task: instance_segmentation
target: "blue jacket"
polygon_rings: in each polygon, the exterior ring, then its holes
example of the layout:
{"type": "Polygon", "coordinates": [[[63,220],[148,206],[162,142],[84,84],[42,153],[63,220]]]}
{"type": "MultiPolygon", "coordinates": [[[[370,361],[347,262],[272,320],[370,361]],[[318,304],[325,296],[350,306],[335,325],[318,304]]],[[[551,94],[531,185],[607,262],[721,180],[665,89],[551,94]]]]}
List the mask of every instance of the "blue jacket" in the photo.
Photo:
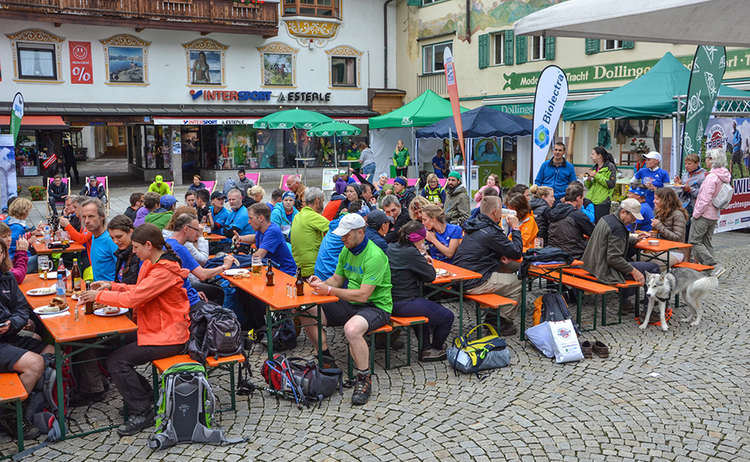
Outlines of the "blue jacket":
{"type": "MultiPolygon", "coordinates": [[[[664,169],[658,168],[656,170],[652,170],[645,167],[639,170],[635,173],[634,178],[639,180],[646,185],[647,181],[646,178],[651,178],[651,183],[657,188],[661,188],[664,184],[668,184],[670,180],[669,174],[664,169]]],[[[646,191],[646,201],[653,209],[654,205],[654,191],[644,188],[646,191]]]]}
{"type": "Polygon", "coordinates": [[[554,159],[550,159],[542,164],[535,180],[535,184],[539,186],[548,186],[553,188],[554,192],[554,198],[559,199],[565,195],[565,190],[570,183],[577,180],[575,170],[572,164],[565,160],[561,166],[555,167],[552,163],[554,159]]]}
{"type": "Polygon", "coordinates": [[[33,229],[33,227],[27,227],[25,220],[20,220],[14,217],[8,216],[5,220],[5,222],[9,227],[11,231],[11,243],[8,252],[11,261],[14,257],[16,247],[16,243],[17,239],[33,229]]]}
{"type": "Polygon", "coordinates": [[[324,236],[319,249],[314,268],[314,274],[320,279],[324,281],[331,277],[334,273],[337,265],[339,256],[344,246],[341,238],[331,231],[337,228],[341,218],[339,217],[331,221],[329,225],[329,232],[324,236]]]}
{"type": "Polygon", "coordinates": [[[385,252],[386,252],[388,248],[388,244],[384,237],[380,235],[377,231],[369,227],[365,227],[365,236],[379,247],[385,252]]]}
{"type": "Polygon", "coordinates": [[[274,207],[271,212],[270,218],[270,222],[275,224],[279,226],[286,239],[288,240],[291,227],[293,221],[298,212],[296,208],[292,207],[292,216],[290,220],[284,208],[282,203],[278,202],[274,207]]]}
{"type": "Polygon", "coordinates": [[[222,208],[218,213],[214,214],[214,207],[210,205],[210,209],[214,222],[214,227],[212,231],[218,234],[223,234],[229,217],[229,214],[226,208],[222,208]]]}
{"type": "Polygon", "coordinates": [[[227,210],[228,216],[225,229],[238,228],[238,235],[245,235],[254,234],[255,232],[249,223],[249,218],[247,208],[244,206],[240,206],[240,208],[236,210],[227,210]]]}

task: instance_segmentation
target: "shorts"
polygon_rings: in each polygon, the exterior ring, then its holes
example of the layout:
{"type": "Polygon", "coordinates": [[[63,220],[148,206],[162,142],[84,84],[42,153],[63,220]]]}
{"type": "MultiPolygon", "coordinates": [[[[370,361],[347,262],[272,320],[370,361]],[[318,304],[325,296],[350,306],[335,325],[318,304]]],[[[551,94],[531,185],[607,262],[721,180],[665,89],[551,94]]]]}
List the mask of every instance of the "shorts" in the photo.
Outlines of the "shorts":
{"type": "Polygon", "coordinates": [[[0,340],[0,372],[10,372],[14,371],[14,366],[18,361],[26,352],[31,351],[39,354],[47,346],[39,340],[26,336],[19,336],[17,335],[10,338],[0,340]]]}
{"type": "Polygon", "coordinates": [[[342,326],[356,314],[362,317],[368,322],[368,331],[374,330],[386,324],[390,318],[390,314],[370,303],[362,304],[354,304],[341,300],[340,301],[321,305],[327,321],[326,326],[342,326]]]}

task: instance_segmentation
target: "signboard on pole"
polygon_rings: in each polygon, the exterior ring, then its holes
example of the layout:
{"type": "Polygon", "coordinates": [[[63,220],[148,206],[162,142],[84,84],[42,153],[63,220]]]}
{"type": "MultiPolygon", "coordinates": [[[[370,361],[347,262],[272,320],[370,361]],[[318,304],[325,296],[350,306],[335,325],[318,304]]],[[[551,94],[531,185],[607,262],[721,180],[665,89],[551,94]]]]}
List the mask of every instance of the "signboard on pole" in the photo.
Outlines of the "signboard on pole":
{"type": "Polygon", "coordinates": [[[21,93],[17,92],[14,97],[11,108],[10,121],[10,132],[12,136],[13,146],[15,145],[20,128],[22,119],[24,114],[24,99],[21,93]]]}
{"type": "Polygon", "coordinates": [[[560,67],[552,65],[547,67],[542,71],[537,84],[534,103],[532,161],[532,178],[535,178],[542,164],[545,160],[554,136],[555,131],[565,102],[568,94],[568,83],[565,73],[560,67]]]}
{"type": "Polygon", "coordinates": [[[8,198],[17,196],[17,184],[15,160],[15,136],[12,134],[2,134],[0,137],[0,203],[7,204],[8,198]]]}
{"type": "MultiPolygon", "coordinates": [[[[687,96],[687,105],[680,162],[681,168],[686,155],[701,152],[701,141],[706,131],[706,127],[716,100],[726,67],[726,57],[724,47],[702,45],[697,47],[693,62],[687,96]]],[[[743,146],[739,146],[735,149],[741,150],[743,146]]]]}

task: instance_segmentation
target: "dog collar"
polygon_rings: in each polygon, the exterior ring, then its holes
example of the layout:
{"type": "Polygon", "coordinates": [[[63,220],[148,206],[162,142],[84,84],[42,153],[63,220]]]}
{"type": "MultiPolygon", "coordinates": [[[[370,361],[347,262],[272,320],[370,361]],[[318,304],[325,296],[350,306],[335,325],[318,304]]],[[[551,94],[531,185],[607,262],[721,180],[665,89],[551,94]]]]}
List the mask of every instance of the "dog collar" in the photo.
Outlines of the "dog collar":
{"type": "Polygon", "coordinates": [[[670,297],[664,298],[662,298],[658,296],[656,296],[657,299],[663,303],[667,303],[668,302],[670,297]]]}

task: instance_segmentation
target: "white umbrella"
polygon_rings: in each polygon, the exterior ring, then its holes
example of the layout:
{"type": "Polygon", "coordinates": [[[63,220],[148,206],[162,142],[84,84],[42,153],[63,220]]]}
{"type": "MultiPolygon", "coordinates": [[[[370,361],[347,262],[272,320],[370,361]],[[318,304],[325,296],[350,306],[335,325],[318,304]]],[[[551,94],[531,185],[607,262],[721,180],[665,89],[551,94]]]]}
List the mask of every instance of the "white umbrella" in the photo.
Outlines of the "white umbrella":
{"type": "Polygon", "coordinates": [[[750,46],[750,27],[746,24],[750,13],[750,1],[744,0],[569,0],[532,13],[515,23],[514,31],[516,35],[539,35],[607,39],[623,39],[635,41],[736,46],[750,46]]]}

